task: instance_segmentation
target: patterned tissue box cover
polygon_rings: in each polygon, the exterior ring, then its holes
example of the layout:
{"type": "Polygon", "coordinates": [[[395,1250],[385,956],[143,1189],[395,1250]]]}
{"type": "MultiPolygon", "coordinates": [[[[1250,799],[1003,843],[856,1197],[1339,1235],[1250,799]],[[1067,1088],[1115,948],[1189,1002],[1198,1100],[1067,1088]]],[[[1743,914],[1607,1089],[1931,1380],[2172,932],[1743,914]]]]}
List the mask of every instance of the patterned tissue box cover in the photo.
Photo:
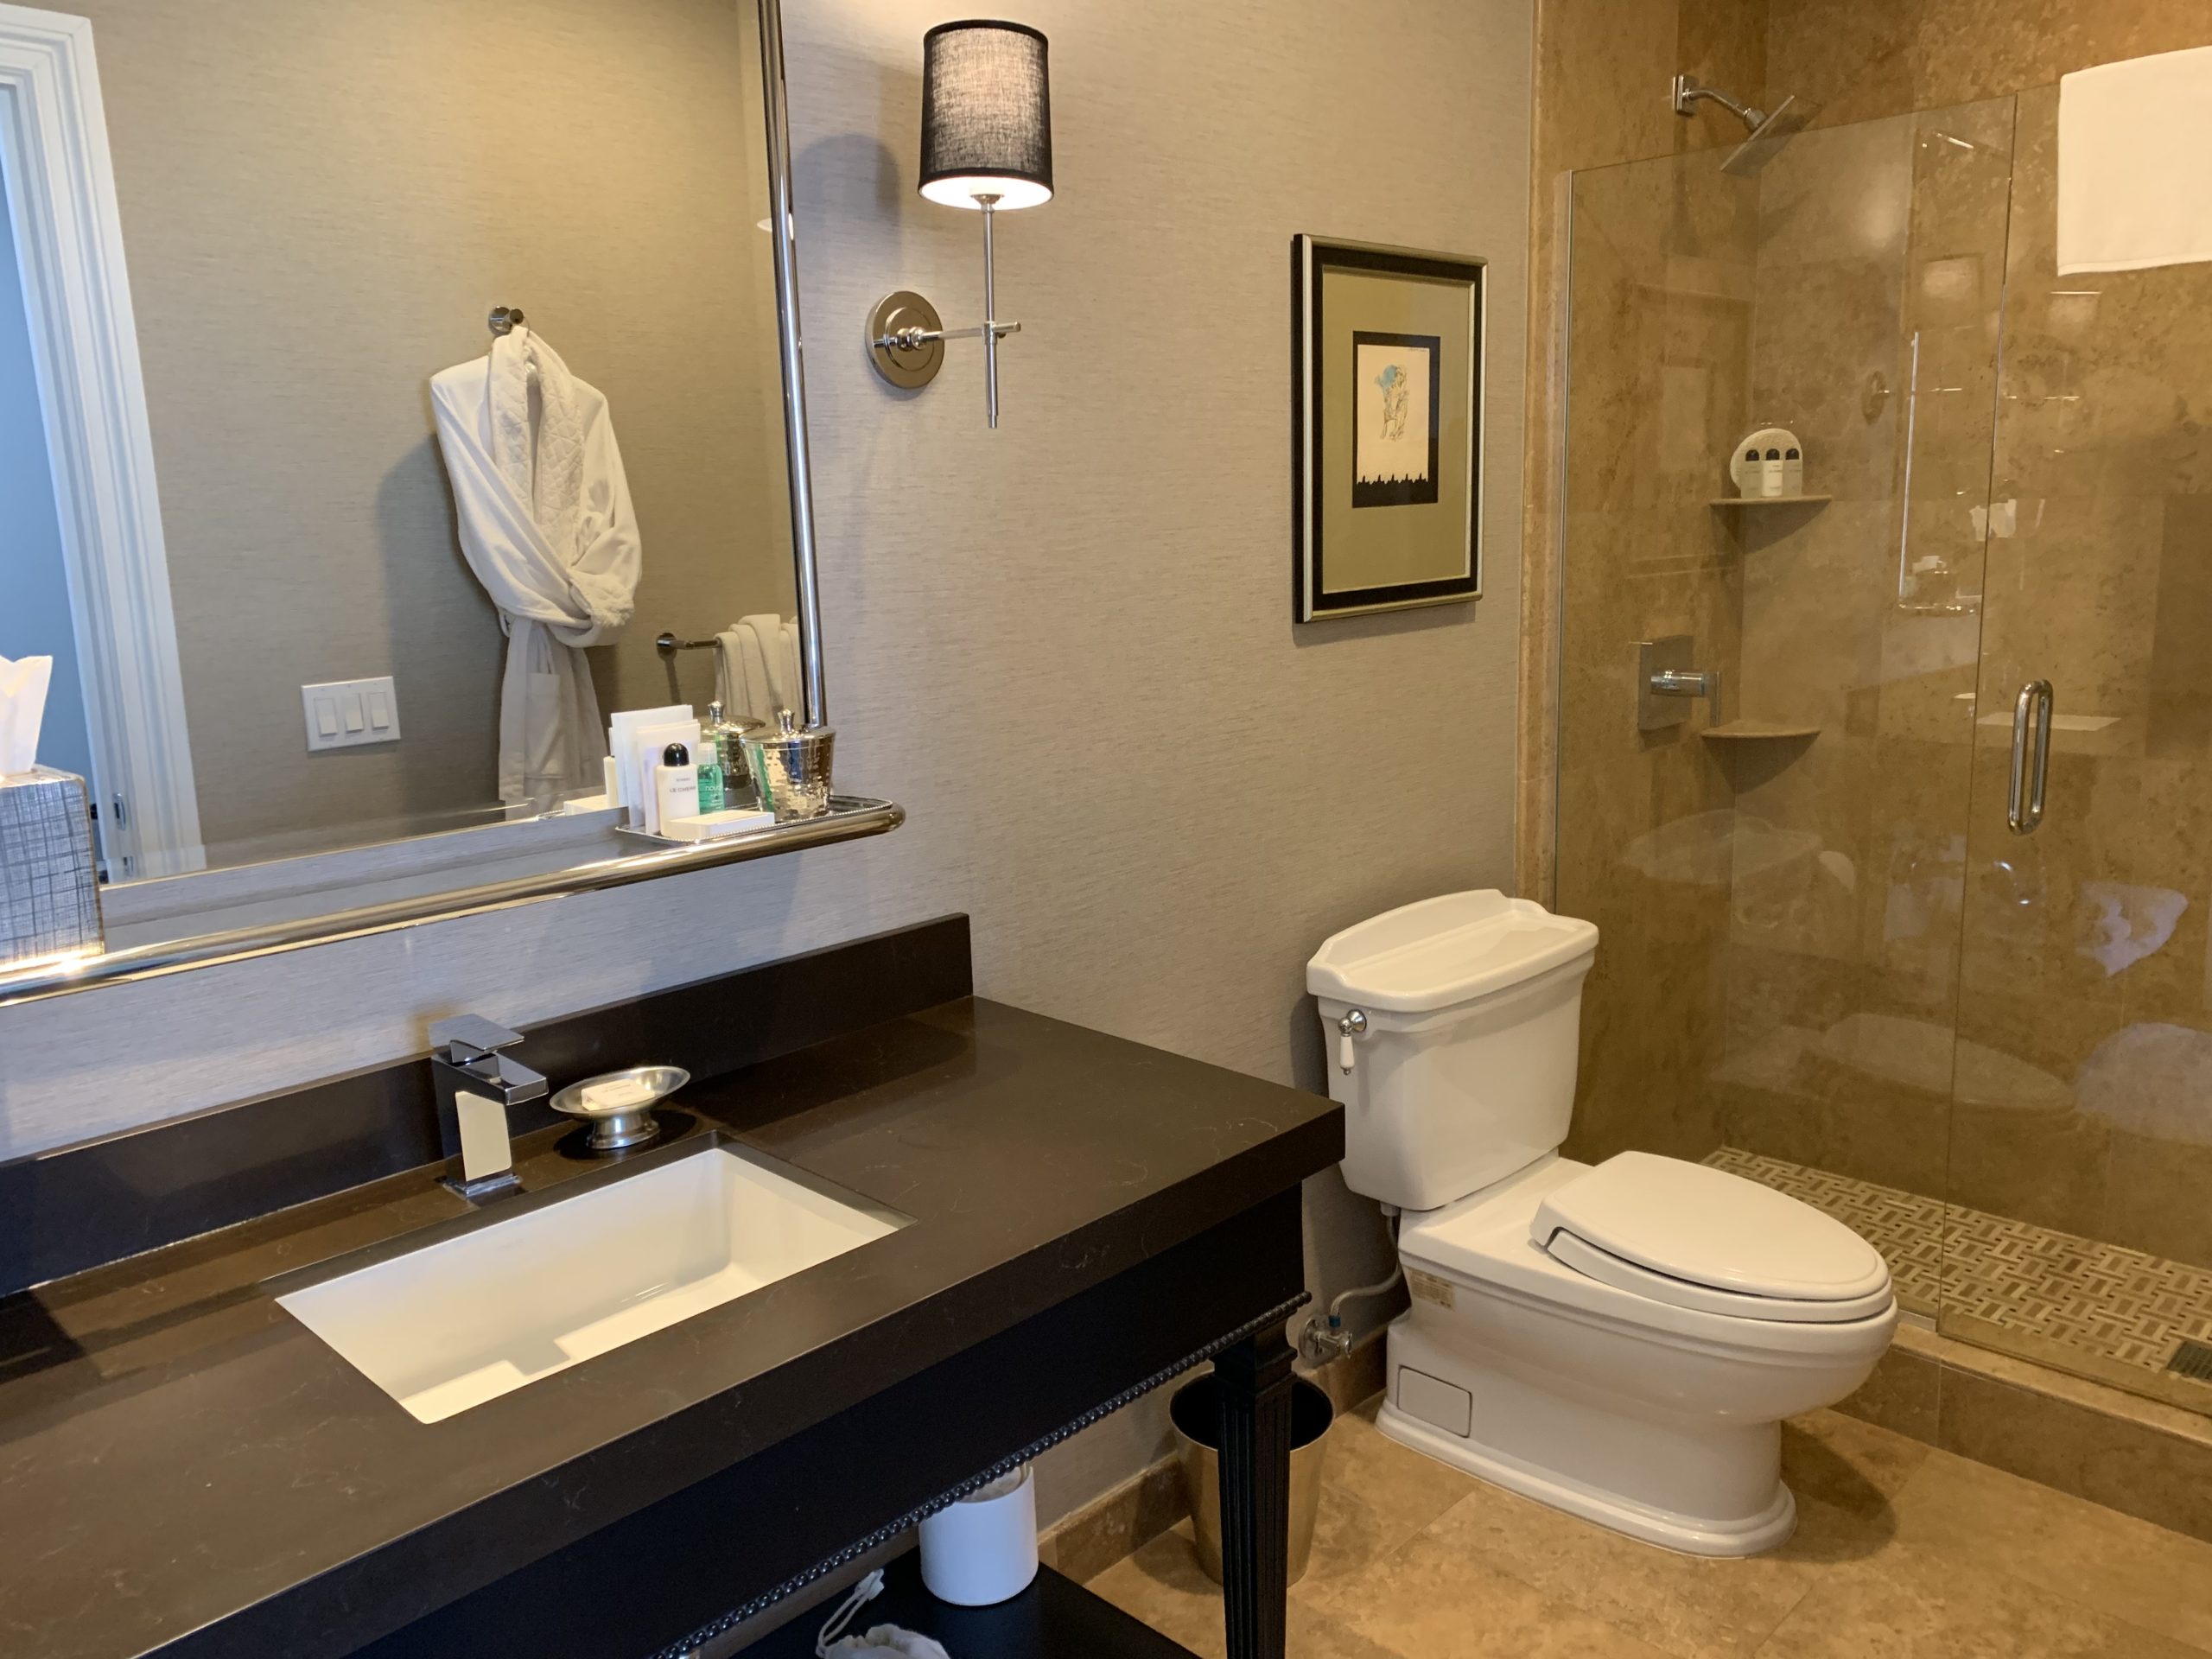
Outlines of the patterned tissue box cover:
{"type": "Polygon", "coordinates": [[[96,862],[86,783],[75,775],[38,766],[28,772],[0,775],[0,965],[103,947],[104,941],[96,862]]]}

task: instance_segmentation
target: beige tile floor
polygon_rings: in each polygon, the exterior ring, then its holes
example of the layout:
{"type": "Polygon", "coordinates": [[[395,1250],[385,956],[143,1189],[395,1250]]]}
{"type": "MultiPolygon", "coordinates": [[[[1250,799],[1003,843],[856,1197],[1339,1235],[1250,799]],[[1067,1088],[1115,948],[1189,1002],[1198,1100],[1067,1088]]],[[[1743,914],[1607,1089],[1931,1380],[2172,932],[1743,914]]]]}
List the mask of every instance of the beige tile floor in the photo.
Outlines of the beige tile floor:
{"type": "MultiPolygon", "coordinates": [[[[1829,1412],[1785,1427],[1784,1470],[1799,1499],[1799,1529],[1783,1549],[1745,1561],[1701,1560],[1646,1547],[1486,1485],[1388,1440],[1373,1427],[1374,1402],[1332,1430],[1312,1567],[1291,1594],[1289,1652],[1304,1659],[2193,1659],[2212,1652],[2212,1547],[1829,1412]]],[[[1185,1522],[1091,1580],[1090,1588],[1202,1656],[1223,1654],[1219,1594],[1195,1566],[1185,1522]]]]}

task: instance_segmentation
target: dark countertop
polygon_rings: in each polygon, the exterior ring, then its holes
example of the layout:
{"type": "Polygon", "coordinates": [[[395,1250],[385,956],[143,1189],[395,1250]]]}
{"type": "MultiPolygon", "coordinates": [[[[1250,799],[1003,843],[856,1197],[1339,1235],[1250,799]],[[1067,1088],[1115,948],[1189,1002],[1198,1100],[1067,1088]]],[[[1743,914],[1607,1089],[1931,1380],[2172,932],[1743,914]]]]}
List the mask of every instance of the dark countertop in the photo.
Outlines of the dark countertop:
{"type": "MultiPolygon", "coordinates": [[[[902,1231],[436,1424],[423,1425],[276,1306],[261,1281],[469,1213],[428,1171],[416,1171],[50,1285],[0,1306],[0,1646],[13,1659],[121,1659],[185,1643],[181,1651],[340,1655],[799,1432],[1295,1184],[1342,1156],[1340,1109],[1323,1098],[972,998],[886,1022],[683,1091],[692,1136],[718,1131],[914,1218],[902,1231]]],[[[552,1130],[518,1143],[518,1168],[534,1191],[607,1167],[575,1156],[574,1132],[552,1130]]]]}

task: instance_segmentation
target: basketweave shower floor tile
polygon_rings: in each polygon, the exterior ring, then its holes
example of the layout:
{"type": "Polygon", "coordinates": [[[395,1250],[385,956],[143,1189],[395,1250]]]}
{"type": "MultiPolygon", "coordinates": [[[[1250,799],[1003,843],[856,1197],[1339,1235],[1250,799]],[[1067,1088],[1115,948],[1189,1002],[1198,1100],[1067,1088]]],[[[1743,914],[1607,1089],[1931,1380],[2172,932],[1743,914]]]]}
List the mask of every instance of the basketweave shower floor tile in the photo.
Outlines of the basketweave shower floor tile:
{"type": "Polygon", "coordinates": [[[1883,1253],[1890,1265],[1901,1304],[1912,1312],[1940,1315],[1946,1327],[1970,1325],[1998,1344],[2014,1337],[2028,1357],[2063,1366],[2070,1357],[2097,1379],[2143,1388],[2171,1401],[2202,1389],[2202,1405],[2212,1408],[2212,1389],[2169,1369],[2186,1342],[2212,1343],[2212,1270],[1726,1146],[1704,1161],[1778,1189],[1852,1226],[1883,1253]]]}

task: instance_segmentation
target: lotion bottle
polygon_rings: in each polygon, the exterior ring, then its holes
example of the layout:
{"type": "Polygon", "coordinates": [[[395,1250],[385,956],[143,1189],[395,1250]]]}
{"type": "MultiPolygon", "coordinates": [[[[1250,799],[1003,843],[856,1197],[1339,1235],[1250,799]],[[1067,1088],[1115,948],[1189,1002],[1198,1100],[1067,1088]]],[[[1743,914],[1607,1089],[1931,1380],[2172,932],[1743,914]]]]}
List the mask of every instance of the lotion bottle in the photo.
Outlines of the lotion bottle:
{"type": "Polygon", "coordinates": [[[671,742],[663,750],[661,763],[653,768],[654,813],[649,829],[659,834],[662,823],[696,816],[700,812],[698,770],[690,763],[688,747],[681,742],[671,742]]]}

